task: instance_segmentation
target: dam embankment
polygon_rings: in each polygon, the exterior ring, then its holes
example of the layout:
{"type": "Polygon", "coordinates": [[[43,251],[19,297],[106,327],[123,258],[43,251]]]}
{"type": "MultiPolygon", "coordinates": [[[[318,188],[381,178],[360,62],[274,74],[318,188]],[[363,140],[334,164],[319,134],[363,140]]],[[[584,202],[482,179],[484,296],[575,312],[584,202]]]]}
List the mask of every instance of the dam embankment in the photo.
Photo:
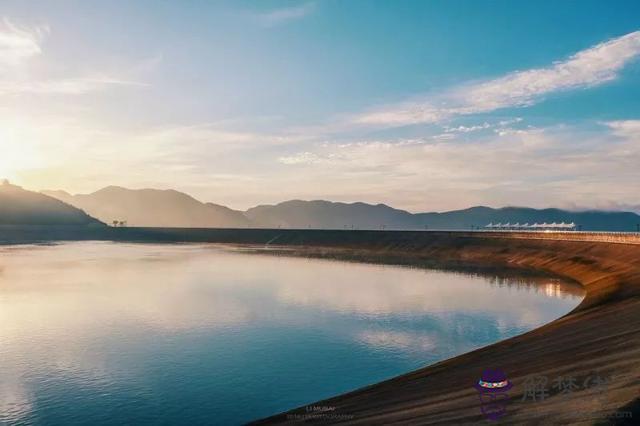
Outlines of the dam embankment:
{"type": "Polygon", "coordinates": [[[454,233],[411,239],[389,240],[374,246],[326,249],[308,248],[307,251],[344,258],[395,262],[399,257],[405,262],[446,265],[483,266],[535,269],[577,281],[585,288],[586,296],[582,303],[568,315],[533,331],[424,368],[393,379],[323,401],[311,404],[312,411],[305,407],[264,420],[265,424],[287,423],[404,424],[473,424],[486,421],[481,411],[478,392],[472,387],[486,368],[499,368],[505,371],[513,386],[506,414],[499,421],[506,424],[632,424],[640,415],[640,245],[595,241],[576,241],[546,238],[525,238],[520,235],[475,235],[454,233]],[[332,416],[313,413],[313,407],[330,407],[332,416]],[[591,385],[595,379],[604,382],[597,390],[591,385]]]}

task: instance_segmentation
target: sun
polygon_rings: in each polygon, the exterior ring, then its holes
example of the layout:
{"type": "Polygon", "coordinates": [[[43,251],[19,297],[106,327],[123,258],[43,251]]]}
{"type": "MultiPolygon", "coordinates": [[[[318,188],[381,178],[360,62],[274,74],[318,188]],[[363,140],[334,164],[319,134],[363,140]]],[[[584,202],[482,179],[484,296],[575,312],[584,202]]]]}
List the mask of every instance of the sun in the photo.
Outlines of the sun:
{"type": "Polygon", "coordinates": [[[22,171],[35,167],[39,157],[30,138],[28,138],[17,123],[5,123],[0,123],[0,179],[4,179],[15,180],[22,171]]]}

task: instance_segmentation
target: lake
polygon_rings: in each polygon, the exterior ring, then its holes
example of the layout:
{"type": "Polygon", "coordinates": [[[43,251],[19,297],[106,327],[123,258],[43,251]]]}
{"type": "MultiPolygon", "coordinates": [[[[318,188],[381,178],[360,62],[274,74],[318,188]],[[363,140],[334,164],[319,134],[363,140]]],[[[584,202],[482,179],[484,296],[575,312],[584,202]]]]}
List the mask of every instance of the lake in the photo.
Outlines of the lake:
{"type": "Polygon", "coordinates": [[[502,277],[276,255],[217,245],[168,245],[83,242],[54,245],[0,246],[0,423],[71,424],[239,424],[367,385],[533,329],[569,312],[583,299],[582,289],[550,277],[502,277]]]}

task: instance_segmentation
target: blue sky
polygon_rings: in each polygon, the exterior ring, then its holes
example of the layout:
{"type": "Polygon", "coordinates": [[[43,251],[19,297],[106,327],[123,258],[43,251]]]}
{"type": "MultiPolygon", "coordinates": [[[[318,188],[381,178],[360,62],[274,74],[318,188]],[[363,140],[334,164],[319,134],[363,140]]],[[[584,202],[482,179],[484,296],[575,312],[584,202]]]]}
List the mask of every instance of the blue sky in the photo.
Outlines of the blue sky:
{"type": "Polygon", "coordinates": [[[594,2],[454,1],[262,1],[258,2],[168,1],[3,1],[0,5],[0,139],[0,174],[30,188],[89,192],[109,184],[137,187],[177,188],[202,199],[241,208],[293,198],[380,202],[414,211],[446,210],[480,204],[572,207],[631,208],[640,204],[637,192],[640,157],[640,5],[637,1],[594,2]]]}

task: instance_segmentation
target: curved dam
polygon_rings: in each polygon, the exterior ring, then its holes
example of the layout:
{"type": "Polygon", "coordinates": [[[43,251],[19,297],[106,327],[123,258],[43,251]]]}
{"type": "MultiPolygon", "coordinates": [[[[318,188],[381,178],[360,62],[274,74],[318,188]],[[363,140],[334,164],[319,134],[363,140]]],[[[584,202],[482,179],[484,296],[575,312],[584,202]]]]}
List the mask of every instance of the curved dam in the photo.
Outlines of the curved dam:
{"type": "Polygon", "coordinates": [[[260,424],[296,423],[387,424],[470,424],[485,421],[474,384],[486,368],[501,368],[512,383],[505,415],[499,421],[506,424],[591,424],[595,423],[630,424],[640,416],[640,246],[631,238],[628,242],[585,241],[569,241],[531,235],[495,235],[440,233],[409,241],[389,241],[364,247],[305,249],[318,255],[368,260],[502,268],[511,267],[541,270],[576,281],[586,289],[585,299],[575,310],[563,317],[533,331],[424,368],[399,377],[263,420],[260,424]],[[569,390],[553,383],[563,379],[573,384],[569,390]],[[588,384],[596,379],[606,382],[598,389],[588,384]]]}
{"type": "Polygon", "coordinates": [[[257,245],[284,250],[293,255],[336,258],[347,260],[435,267],[537,270],[578,282],[585,288],[585,298],[578,307],[563,317],[532,331],[420,369],[389,380],[260,420],[257,424],[305,423],[320,424],[472,424],[487,421],[475,386],[486,369],[501,369],[511,383],[505,412],[499,422],[506,424],[636,424],[640,414],[640,236],[636,234],[481,232],[338,231],[259,229],[203,229],[107,228],[88,231],[48,230],[45,236],[42,232],[4,231],[3,238],[6,242],[83,239],[148,242],[204,242],[257,245]]]}

